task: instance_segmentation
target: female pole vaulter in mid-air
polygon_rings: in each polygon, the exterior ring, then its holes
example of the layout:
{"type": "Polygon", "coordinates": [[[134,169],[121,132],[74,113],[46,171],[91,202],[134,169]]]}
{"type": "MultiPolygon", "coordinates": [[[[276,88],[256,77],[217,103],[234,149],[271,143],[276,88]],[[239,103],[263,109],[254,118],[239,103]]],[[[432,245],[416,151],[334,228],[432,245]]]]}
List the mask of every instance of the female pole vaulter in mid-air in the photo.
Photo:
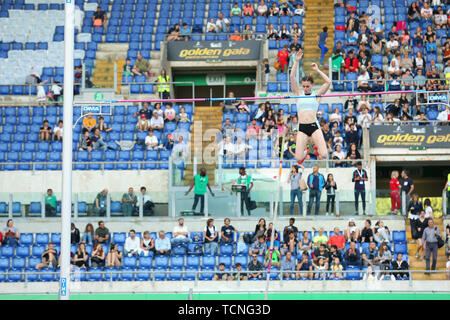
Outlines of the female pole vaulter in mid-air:
{"type": "MultiPolygon", "coordinates": [[[[313,143],[319,160],[328,158],[328,154],[324,137],[316,116],[321,97],[312,97],[310,98],[297,98],[297,109],[299,124],[299,130],[297,135],[295,159],[301,164],[305,160],[307,153],[306,146],[309,138],[313,143]]],[[[308,96],[313,94],[313,88],[314,81],[312,76],[306,76],[301,79],[302,90],[300,89],[298,80],[295,77],[296,71],[300,60],[303,56],[303,52],[301,48],[298,52],[290,74],[291,87],[295,96],[308,96]]],[[[324,83],[314,94],[316,96],[325,95],[331,85],[331,81],[326,74],[319,70],[317,64],[313,63],[311,65],[312,69],[318,73],[324,81],[324,83]]]]}

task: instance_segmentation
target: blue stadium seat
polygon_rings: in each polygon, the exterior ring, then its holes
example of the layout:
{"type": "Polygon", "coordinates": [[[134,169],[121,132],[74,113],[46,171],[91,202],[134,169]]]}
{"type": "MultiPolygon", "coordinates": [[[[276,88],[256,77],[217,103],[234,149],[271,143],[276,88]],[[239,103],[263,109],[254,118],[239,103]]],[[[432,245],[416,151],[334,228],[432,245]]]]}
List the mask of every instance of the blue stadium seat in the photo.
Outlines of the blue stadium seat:
{"type": "Polygon", "coordinates": [[[125,256],[123,259],[123,266],[126,268],[135,268],[137,265],[137,261],[136,257],[132,256],[132,257],[125,256]]]}
{"type": "Polygon", "coordinates": [[[214,268],[216,264],[216,257],[214,256],[207,255],[202,257],[202,267],[205,267],[214,268]]]}
{"type": "Polygon", "coordinates": [[[183,268],[184,266],[184,256],[172,256],[170,260],[170,264],[171,268],[183,268]]]}
{"type": "Polygon", "coordinates": [[[220,247],[220,254],[223,255],[229,256],[233,255],[233,245],[231,244],[221,244],[220,247]]]}
{"type": "Polygon", "coordinates": [[[139,259],[139,267],[142,268],[150,269],[152,267],[153,261],[153,257],[151,256],[141,256],[139,259]]]}
{"type": "Polygon", "coordinates": [[[46,245],[48,244],[50,240],[49,235],[48,233],[36,233],[36,237],[35,242],[36,245],[46,245]]]}
{"type": "Polygon", "coordinates": [[[154,260],[155,260],[155,268],[167,268],[169,264],[169,257],[167,256],[156,256],[154,260]]]}
{"type": "Polygon", "coordinates": [[[88,271],[88,280],[89,282],[93,282],[102,281],[103,279],[103,274],[101,273],[99,273],[103,271],[103,268],[90,268],[88,271]]]}
{"type": "Polygon", "coordinates": [[[21,233],[20,236],[19,243],[24,246],[29,246],[33,244],[34,240],[34,234],[32,233],[21,233]]]}
{"type": "Polygon", "coordinates": [[[392,239],[394,243],[399,242],[406,242],[406,232],[404,231],[393,231],[393,237],[392,239]]]}
{"type": "Polygon", "coordinates": [[[14,251],[15,251],[13,246],[2,246],[0,249],[1,256],[3,257],[10,258],[14,256],[14,251]]]}

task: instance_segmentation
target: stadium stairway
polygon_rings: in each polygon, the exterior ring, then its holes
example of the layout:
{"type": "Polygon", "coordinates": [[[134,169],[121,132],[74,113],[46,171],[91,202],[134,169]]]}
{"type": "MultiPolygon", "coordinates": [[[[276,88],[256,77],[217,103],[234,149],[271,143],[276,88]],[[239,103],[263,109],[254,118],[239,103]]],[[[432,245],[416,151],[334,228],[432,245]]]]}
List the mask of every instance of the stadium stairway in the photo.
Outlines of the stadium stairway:
{"type": "MultiPolygon", "coordinates": [[[[128,43],[100,43],[98,47],[94,70],[92,80],[95,85],[101,88],[114,88],[114,62],[117,62],[117,70],[122,71],[128,49],[128,43]]],[[[120,72],[117,77],[119,84],[122,75],[120,72]]]]}
{"type": "MultiPolygon", "coordinates": [[[[191,142],[191,154],[197,156],[197,158],[200,158],[200,151],[202,155],[207,146],[214,141],[215,138],[213,137],[209,140],[203,141],[205,132],[210,129],[220,129],[222,125],[222,111],[220,107],[196,107],[193,122],[197,122],[201,121],[202,127],[201,125],[202,130],[201,134],[202,140],[202,145],[195,151],[194,136],[199,133],[195,133],[197,128],[194,124],[192,127],[191,142]]],[[[210,185],[215,185],[215,177],[214,173],[216,168],[216,163],[208,164],[199,162],[197,166],[197,173],[202,166],[207,170],[207,174],[209,178],[210,185]]],[[[189,164],[186,168],[184,181],[185,185],[191,185],[193,181],[193,164],[189,164]]]]}
{"type": "Polygon", "coordinates": [[[316,76],[310,67],[311,62],[319,64],[320,50],[317,44],[317,36],[326,25],[328,28],[328,32],[327,47],[329,48],[329,52],[325,57],[324,64],[328,65],[327,60],[331,55],[334,42],[334,7],[333,0],[320,0],[318,1],[312,1],[307,3],[307,10],[305,15],[304,34],[304,70],[307,75],[312,73],[316,84],[321,84],[324,82],[316,76]]]}
{"type": "MultiPolygon", "coordinates": [[[[405,223],[406,227],[406,231],[408,244],[408,248],[410,267],[411,270],[425,270],[426,266],[426,262],[416,258],[415,255],[417,248],[417,244],[408,243],[412,240],[411,233],[411,228],[409,219],[406,219],[405,223]]],[[[446,273],[434,274],[426,275],[422,273],[412,273],[412,280],[446,280],[446,273]]],[[[438,250],[438,257],[436,266],[436,270],[445,270],[446,264],[447,259],[445,255],[445,246],[444,246],[438,250]]],[[[443,226],[443,218],[434,218],[435,225],[439,228],[440,232],[445,236],[445,230],[443,226]]]]}

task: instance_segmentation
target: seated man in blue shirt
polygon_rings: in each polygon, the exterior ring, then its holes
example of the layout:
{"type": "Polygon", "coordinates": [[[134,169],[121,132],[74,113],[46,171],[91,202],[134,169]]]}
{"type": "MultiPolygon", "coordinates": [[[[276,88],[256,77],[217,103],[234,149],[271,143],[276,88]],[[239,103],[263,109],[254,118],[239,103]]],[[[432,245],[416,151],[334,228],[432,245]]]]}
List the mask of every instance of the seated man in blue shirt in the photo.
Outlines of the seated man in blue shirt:
{"type": "Polygon", "coordinates": [[[160,231],[159,233],[159,237],[155,240],[155,254],[158,255],[170,255],[171,245],[170,239],[165,236],[165,232],[164,231],[160,231]]]}
{"type": "Polygon", "coordinates": [[[191,37],[188,35],[192,33],[190,28],[188,26],[186,22],[182,24],[181,33],[183,35],[182,37],[185,41],[189,41],[191,37]]]}
{"type": "Polygon", "coordinates": [[[350,244],[350,248],[347,250],[346,251],[344,255],[344,259],[347,266],[351,265],[354,266],[361,267],[361,263],[360,252],[356,247],[356,243],[352,241],[350,244]]]}
{"type": "Polygon", "coordinates": [[[297,265],[296,270],[299,271],[305,271],[300,273],[296,273],[296,279],[308,279],[312,280],[313,278],[313,272],[312,274],[313,267],[311,261],[309,260],[308,253],[304,252],[302,256],[302,260],[297,265]]]}

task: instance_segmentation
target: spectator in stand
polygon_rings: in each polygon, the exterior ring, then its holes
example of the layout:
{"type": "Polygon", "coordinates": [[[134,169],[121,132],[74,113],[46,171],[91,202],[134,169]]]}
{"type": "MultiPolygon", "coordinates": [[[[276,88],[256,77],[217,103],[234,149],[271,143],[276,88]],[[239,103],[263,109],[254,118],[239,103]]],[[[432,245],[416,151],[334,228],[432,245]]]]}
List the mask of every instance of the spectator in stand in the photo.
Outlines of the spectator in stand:
{"type": "Polygon", "coordinates": [[[19,245],[20,234],[17,228],[14,227],[14,222],[12,219],[8,219],[7,224],[6,222],[6,227],[3,232],[3,244],[10,246],[17,247],[15,246],[19,245]]]}
{"type": "Polygon", "coordinates": [[[354,31],[358,32],[359,30],[359,21],[357,17],[355,16],[355,12],[351,11],[353,12],[350,12],[350,16],[348,20],[346,25],[346,29],[348,32],[352,32],[354,31]]]}
{"type": "Polygon", "coordinates": [[[231,7],[231,11],[230,15],[233,16],[241,16],[242,11],[237,2],[234,2],[234,4],[232,8],[231,7]]]}
{"type": "Polygon", "coordinates": [[[148,120],[150,120],[152,117],[152,111],[153,110],[149,109],[149,105],[148,102],[144,102],[142,108],[137,112],[132,115],[135,117],[137,117],[142,118],[142,114],[148,120]]]}
{"type": "Polygon", "coordinates": [[[417,250],[415,256],[418,260],[419,258],[419,252],[422,251],[420,258],[423,262],[424,258],[424,245],[422,242],[422,238],[424,230],[427,228],[428,224],[428,218],[425,217],[425,212],[421,211],[419,218],[415,221],[414,228],[411,226],[411,231],[413,236],[414,235],[413,239],[418,241],[417,242],[417,250]]]}
{"type": "Polygon", "coordinates": [[[232,276],[232,280],[237,280],[235,279],[243,280],[247,280],[247,273],[243,272],[242,265],[240,263],[236,263],[235,265],[235,269],[236,271],[232,276]]]}
{"type": "Polygon", "coordinates": [[[55,246],[53,242],[49,242],[48,245],[47,250],[44,251],[41,256],[42,261],[41,263],[36,265],[35,267],[38,271],[39,270],[43,268],[56,268],[58,264],[57,261],[57,257],[58,255],[56,249],[55,251],[55,246]]]}
{"type": "Polygon", "coordinates": [[[274,243],[274,247],[272,253],[268,247],[267,250],[266,250],[264,258],[264,267],[268,267],[269,266],[269,262],[270,260],[271,267],[281,268],[280,267],[281,254],[277,247],[276,248],[274,243]],[[271,260],[270,258],[271,255],[271,260]]]}
{"type": "Polygon", "coordinates": [[[283,235],[283,239],[288,239],[289,235],[290,232],[294,233],[294,236],[296,240],[298,237],[298,228],[294,225],[295,221],[295,218],[290,218],[289,221],[289,225],[284,228],[283,235]]]}
{"type": "Polygon", "coordinates": [[[90,112],[86,115],[88,116],[84,118],[82,122],[82,128],[83,130],[87,130],[89,132],[94,131],[92,130],[96,127],[97,123],[96,119],[92,117],[92,113],[90,112]]]}
{"type": "MultiPolygon", "coordinates": [[[[426,249],[426,270],[429,271],[430,269],[430,255],[433,254],[433,260],[431,270],[436,270],[436,266],[438,250],[437,236],[443,237],[439,229],[434,225],[434,221],[430,218],[428,221],[428,227],[424,230],[422,238],[422,242],[426,249]]],[[[425,274],[430,274],[429,272],[425,272],[425,274]]]]}
{"type": "Polygon", "coordinates": [[[333,122],[337,122],[339,126],[342,122],[342,116],[339,108],[335,108],[333,113],[329,116],[329,121],[332,126],[333,122]]]}
{"type": "Polygon", "coordinates": [[[279,71],[282,72],[287,72],[288,70],[288,59],[289,55],[288,46],[286,45],[284,45],[282,50],[279,51],[277,55],[278,61],[280,66],[279,71]]]}
{"type": "Polygon", "coordinates": [[[412,2],[408,9],[407,14],[407,18],[408,22],[417,21],[418,21],[421,19],[420,8],[419,8],[417,3],[416,2],[412,2]]]}
{"type": "Polygon", "coordinates": [[[352,241],[351,243],[350,241],[350,246],[348,250],[347,249],[344,255],[344,259],[347,266],[351,265],[354,266],[361,267],[361,259],[360,252],[356,247],[356,242],[352,241]]]}
{"type": "Polygon", "coordinates": [[[176,116],[176,112],[174,108],[173,108],[171,103],[167,103],[166,108],[164,112],[164,117],[166,122],[171,122],[175,121],[176,116]]]}
{"type": "Polygon", "coordinates": [[[409,267],[407,261],[403,260],[403,256],[402,252],[397,254],[397,258],[396,260],[392,262],[393,276],[397,279],[399,280],[404,279],[408,279],[408,272],[405,271],[409,270],[409,267]]]}
{"type": "Polygon", "coordinates": [[[384,270],[385,269],[390,269],[392,260],[392,254],[386,242],[383,242],[380,247],[379,249],[378,256],[380,259],[380,263],[384,270]]]}
{"type": "Polygon", "coordinates": [[[345,238],[347,242],[355,241],[355,242],[359,241],[360,235],[360,229],[357,227],[356,226],[355,220],[352,218],[351,218],[348,223],[348,227],[346,229],[344,233],[345,238]]]}
{"type": "Polygon", "coordinates": [[[136,129],[140,131],[148,131],[149,127],[149,120],[147,120],[145,115],[143,114],[141,114],[139,119],[136,125],[136,129]]]}
{"type": "Polygon", "coordinates": [[[150,235],[149,231],[145,231],[143,234],[143,238],[140,240],[139,255],[142,256],[149,256],[151,251],[153,253],[155,249],[155,243],[154,239],[150,237],[150,235]]]}
{"type": "Polygon", "coordinates": [[[389,41],[386,42],[387,55],[388,54],[394,54],[395,52],[399,47],[399,42],[398,42],[393,34],[390,34],[389,37],[389,41]]]}
{"type": "Polygon", "coordinates": [[[155,254],[158,255],[170,255],[171,247],[171,243],[169,238],[167,237],[166,236],[165,232],[161,230],[160,232],[159,230],[159,236],[155,241],[155,254]]]}
{"type": "MultiPolygon", "coordinates": [[[[78,244],[80,241],[80,232],[78,228],[76,228],[74,223],[71,223],[71,244],[78,244]]],[[[0,237],[0,244],[1,242],[1,236],[0,237]]],[[[0,233],[1,234],[1,231],[0,233]]]]}
{"type": "Polygon", "coordinates": [[[427,54],[430,53],[434,53],[437,51],[437,47],[435,38],[434,37],[430,35],[426,35],[425,38],[425,46],[427,54]]]}
{"type": "Polygon", "coordinates": [[[448,20],[447,15],[446,15],[441,7],[439,7],[437,11],[437,14],[434,15],[434,23],[436,27],[436,29],[447,29],[448,27],[448,20]]]}
{"type": "Polygon", "coordinates": [[[90,138],[90,140],[93,147],[93,150],[97,150],[102,149],[100,150],[105,151],[108,149],[113,149],[107,145],[103,140],[103,138],[100,134],[100,130],[97,128],[93,130],[93,134],[94,133],[90,138]]]}
{"type": "Polygon", "coordinates": [[[77,250],[74,257],[74,265],[79,268],[85,268],[85,270],[88,266],[88,263],[89,255],[86,251],[86,244],[84,243],[80,243],[78,246],[77,250]]]}
{"type": "Polygon", "coordinates": [[[47,194],[45,198],[45,213],[46,217],[55,216],[56,216],[57,210],[57,201],[56,197],[53,193],[53,191],[52,189],[48,189],[47,192],[47,194]]]}
{"type": "Polygon", "coordinates": [[[357,81],[358,91],[363,92],[368,92],[370,91],[370,87],[369,82],[370,78],[369,74],[363,65],[362,67],[361,65],[361,72],[357,79],[357,81]]]}
{"type": "Polygon", "coordinates": [[[104,12],[100,6],[98,6],[96,12],[95,11],[92,17],[92,22],[94,27],[98,28],[105,25],[107,17],[105,12],[104,12]]]}
{"type": "Polygon", "coordinates": [[[441,68],[439,64],[436,64],[436,61],[433,59],[430,60],[430,65],[427,66],[426,70],[426,74],[427,78],[430,78],[434,76],[439,77],[441,69],[441,68]]]}
{"type": "Polygon", "coordinates": [[[235,232],[239,232],[230,224],[230,220],[229,218],[225,218],[224,221],[224,226],[222,226],[221,231],[221,235],[220,242],[223,243],[233,243],[234,236],[235,232]]]}
{"type": "Polygon", "coordinates": [[[127,58],[123,67],[123,75],[127,76],[131,76],[132,74],[132,68],[133,68],[131,64],[131,60],[128,58],[127,58]]]}
{"type": "Polygon", "coordinates": [[[176,116],[175,120],[179,122],[190,122],[189,115],[185,112],[185,108],[184,107],[180,107],[180,111],[178,115],[176,116]]]}
{"type": "Polygon", "coordinates": [[[280,31],[279,32],[279,38],[282,39],[288,39],[289,41],[290,37],[290,33],[285,24],[284,23],[281,27],[280,31]]]}
{"type": "Polygon", "coordinates": [[[257,125],[257,121],[254,117],[251,122],[251,125],[247,128],[246,135],[246,140],[250,140],[254,139],[254,140],[258,139],[261,131],[261,129],[259,125],[257,125]]]}
{"type": "Polygon", "coordinates": [[[214,223],[214,219],[210,218],[211,219],[208,219],[203,233],[204,241],[204,253],[206,253],[215,254],[217,250],[218,234],[218,233],[215,228],[214,223]]]}
{"type": "MultiPolygon", "coordinates": [[[[342,149],[342,145],[340,144],[336,144],[335,147],[335,152],[334,150],[331,156],[331,159],[336,160],[344,160],[346,155],[342,149]]],[[[334,163],[335,168],[336,167],[345,167],[346,164],[344,162],[336,161],[334,163]]]]}
{"type": "Polygon", "coordinates": [[[340,231],[338,227],[335,227],[333,236],[330,237],[328,243],[328,248],[332,249],[331,248],[332,246],[336,246],[336,249],[340,251],[338,252],[344,252],[345,248],[345,238],[344,236],[340,234],[340,231]]]}
{"type": "Polygon", "coordinates": [[[104,244],[102,243],[108,244],[110,239],[109,231],[107,227],[106,229],[104,222],[103,221],[99,221],[98,224],[99,227],[95,230],[95,234],[94,241],[96,243],[104,244]]]}
{"type": "Polygon", "coordinates": [[[168,35],[167,40],[170,41],[178,41],[184,39],[180,36],[181,34],[180,26],[177,22],[177,24],[174,24],[174,26],[168,30],[168,35]]]}
{"type": "Polygon", "coordinates": [[[99,268],[104,267],[105,263],[105,252],[104,252],[102,244],[98,243],[97,242],[94,246],[94,247],[91,254],[91,263],[92,267],[97,268],[99,268]]]}
{"type": "Polygon", "coordinates": [[[278,40],[279,36],[278,31],[274,28],[273,24],[269,24],[269,27],[267,28],[266,35],[268,40],[278,40]]]}
{"type": "Polygon", "coordinates": [[[280,11],[279,7],[278,7],[276,2],[272,2],[272,6],[273,7],[269,8],[269,13],[268,11],[269,16],[279,16],[280,12],[280,11]]]}
{"type": "Polygon", "coordinates": [[[371,220],[367,219],[365,222],[364,228],[361,231],[361,243],[367,242],[368,243],[373,241],[373,231],[371,225],[371,220]]]}
{"type": "Polygon", "coordinates": [[[134,191],[132,187],[128,188],[128,192],[123,194],[122,199],[121,209],[124,216],[131,216],[135,213],[136,209],[137,197],[134,193],[134,191]]]}
{"type": "Polygon", "coordinates": [[[155,130],[163,130],[164,126],[164,122],[163,117],[159,115],[159,111],[158,113],[156,109],[153,113],[153,116],[150,121],[150,129],[155,130]]]}
{"type": "Polygon", "coordinates": [[[94,229],[92,224],[90,223],[88,223],[85,228],[82,238],[82,242],[86,243],[87,244],[91,244],[92,246],[95,235],[94,229]]]}
{"type": "Polygon", "coordinates": [[[348,52],[348,56],[345,60],[345,73],[352,72],[358,72],[359,68],[359,64],[358,60],[354,55],[354,50],[352,49],[348,52]]]}
{"type": "Polygon", "coordinates": [[[247,1],[245,6],[243,8],[243,16],[253,16],[254,14],[254,10],[252,4],[248,1],[247,1]]]}
{"type": "Polygon", "coordinates": [[[359,36],[357,31],[351,31],[347,39],[347,46],[357,46],[358,42],[358,38],[359,36]]]}
{"type": "Polygon", "coordinates": [[[307,252],[309,255],[312,251],[312,246],[313,244],[310,238],[309,237],[309,233],[306,231],[305,231],[301,234],[303,235],[302,239],[298,245],[300,251],[305,252],[307,252]]]}
{"type": "Polygon", "coordinates": [[[298,241],[296,237],[295,238],[295,234],[293,231],[289,231],[287,236],[288,237],[284,238],[284,243],[281,250],[281,253],[284,255],[288,252],[292,253],[295,256],[297,253],[298,241]]]}
{"type": "Polygon", "coordinates": [[[178,221],[178,225],[173,228],[173,237],[171,241],[171,245],[175,247],[176,246],[181,244],[181,245],[186,247],[190,244],[192,243],[192,239],[189,236],[189,232],[187,228],[184,224],[184,219],[179,217],[178,221]]]}
{"type": "Polygon", "coordinates": [[[283,278],[286,279],[295,279],[295,275],[293,272],[296,268],[296,264],[295,259],[292,258],[292,254],[289,250],[286,254],[285,259],[281,261],[281,271],[283,271],[283,278]],[[285,272],[287,271],[292,271],[290,272],[285,272]]]}
{"type": "Polygon", "coordinates": [[[143,58],[140,52],[137,55],[137,59],[133,67],[132,71],[133,75],[145,75],[148,79],[150,76],[150,74],[151,66],[147,59],[143,59],[143,58]]]}
{"type": "Polygon", "coordinates": [[[51,141],[52,131],[51,127],[49,125],[48,119],[43,121],[43,125],[40,129],[39,134],[39,140],[42,141],[51,141]]]}
{"type": "Polygon", "coordinates": [[[119,267],[121,266],[121,262],[123,257],[123,254],[120,250],[119,252],[119,248],[118,244],[111,244],[111,247],[109,252],[106,258],[106,267],[119,267]]]}
{"type": "Polygon", "coordinates": [[[358,161],[357,165],[357,169],[353,172],[352,178],[352,182],[354,182],[355,205],[355,215],[359,215],[359,202],[358,204],[359,195],[361,195],[361,199],[363,208],[363,215],[365,215],[366,204],[365,199],[365,181],[368,181],[368,177],[366,169],[362,169],[362,163],[358,161]]]}
{"type": "Polygon", "coordinates": [[[243,31],[243,40],[251,40],[253,39],[253,35],[254,33],[249,24],[246,24],[243,31]]]}
{"type": "Polygon", "coordinates": [[[133,256],[137,256],[139,255],[140,245],[140,239],[136,237],[136,233],[134,229],[129,230],[129,235],[126,239],[124,247],[124,254],[128,256],[129,257],[133,256]]]}
{"type": "Polygon", "coordinates": [[[363,249],[361,257],[362,257],[362,262],[363,266],[370,266],[375,269],[379,269],[381,257],[380,259],[378,249],[375,242],[374,241],[370,241],[369,246],[363,249]]]}
{"type": "MultiPolygon", "coordinates": [[[[372,31],[374,36],[379,40],[380,40],[380,38],[384,37],[384,26],[383,26],[378,18],[375,18],[372,24],[372,28],[371,31],[372,31]]],[[[374,37],[373,39],[375,39],[374,37]]]]}
{"type": "Polygon", "coordinates": [[[401,71],[398,64],[394,61],[396,60],[392,60],[388,68],[388,73],[390,78],[392,79],[396,79],[400,76],[401,72],[401,71]]]}
{"type": "Polygon", "coordinates": [[[313,204],[314,198],[315,200],[315,215],[318,215],[320,206],[320,198],[322,190],[325,185],[325,180],[323,176],[319,171],[319,167],[315,164],[313,167],[313,172],[308,176],[307,183],[310,189],[309,202],[308,201],[307,215],[310,215],[313,204]]]}
{"type": "Polygon", "coordinates": [[[294,16],[303,16],[305,15],[305,11],[302,5],[303,4],[297,3],[296,8],[294,11],[294,16]]]}
{"type": "Polygon", "coordinates": [[[414,90],[414,79],[411,74],[409,70],[406,70],[402,77],[401,84],[401,90],[414,90]]]}
{"type": "Polygon", "coordinates": [[[265,0],[260,0],[260,4],[257,7],[257,11],[259,16],[267,16],[268,14],[268,8],[264,1],[265,0]]]}
{"type": "Polygon", "coordinates": [[[99,118],[99,122],[97,124],[94,128],[95,129],[99,129],[101,133],[102,132],[108,132],[112,131],[112,128],[107,126],[107,124],[105,122],[103,117],[101,115],[99,118]]]}
{"type": "Polygon", "coordinates": [[[385,223],[381,220],[380,220],[375,224],[374,233],[374,239],[377,244],[381,244],[383,242],[389,242],[390,240],[390,236],[388,227],[383,224],[385,223]]]}
{"type": "MultiPolygon", "coordinates": [[[[313,239],[314,249],[318,249],[321,244],[327,244],[328,242],[328,238],[324,233],[324,228],[322,227],[320,227],[318,233],[313,239]]],[[[315,231],[314,227],[313,230],[315,231]]]]}
{"type": "Polygon", "coordinates": [[[98,216],[104,216],[106,213],[106,205],[107,199],[108,189],[104,188],[100,193],[98,193],[94,202],[94,204],[93,213],[98,216]]]}
{"type": "Polygon", "coordinates": [[[418,74],[419,71],[422,71],[422,73],[426,70],[424,69],[425,65],[425,61],[423,58],[422,53],[421,51],[417,51],[416,55],[413,60],[413,65],[415,73],[418,74]]]}
{"type": "Polygon", "coordinates": [[[206,28],[206,32],[211,33],[216,33],[216,31],[217,27],[215,21],[214,23],[214,18],[210,18],[209,22],[207,24],[206,28]]]}
{"type": "MultiPolygon", "coordinates": [[[[296,47],[296,48],[298,52],[299,46],[301,49],[301,45],[298,43],[298,39],[300,39],[302,35],[302,31],[298,24],[296,23],[295,22],[292,28],[290,33],[296,47]]],[[[291,45],[292,47],[292,44],[291,45]]]]}
{"type": "Polygon", "coordinates": [[[53,141],[62,141],[63,137],[63,122],[64,121],[60,120],[58,121],[58,125],[54,127],[53,134],[53,141]]]}
{"type": "Polygon", "coordinates": [[[301,165],[294,165],[289,175],[289,181],[291,188],[290,197],[291,195],[290,211],[290,215],[293,215],[295,201],[295,197],[297,197],[299,209],[299,214],[302,215],[303,213],[302,191],[300,188],[300,182],[303,172],[304,168],[305,167],[301,165]],[[299,166],[300,166],[301,169],[299,171],[299,166]]]}
{"type": "Polygon", "coordinates": [[[230,36],[229,40],[234,41],[242,41],[243,39],[241,35],[240,34],[238,29],[235,29],[233,34],[230,36]]]}
{"type": "Polygon", "coordinates": [[[230,118],[226,118],[225,123],[222,127],[221,131],[222,135],[222,137],[229,137],[233,136],[235,131],[236,131],[236,127],[235,126],[231,124],[231,122],[230,118]]]}
{"type": "Polygon", "coordinates": [[[316,261],[314,261],[312,262],[314,269],[316,271],[314,274],[314,279],[319,280],[327,279],[328,275],[326,271],[329,269],[329,265],[328,262],[326,262],[324,258],[320,257],[317,261],[317,264],[316,261]]]}
{"type": "MultiPolygon", "coordinates": [[[[349,162],[347,162],[347,166],[356,166],[358,162],[359,161],[355,161],[356,160],[361,160],[361,156],[358,150],[357,149],[356,143],[350,141],[346,141],[349,146],[349,149],[347,153],[346,160],[353,160],[353,161],[349,162]]],[[[348,131],[346,138],[347,138],[350,132],[349,132],[348,131]]],[[[357,132],[355,131],[350,131],[353,133],[357,132]]],[[[351,124],[351,127],[355,125],[353,124],[351,124]]]]}
{"type": "Polygon", "coordinates": [[[249,254],[250,255],[254,254],[261,255],[266,251],[266,243],[264,240],[264,235],[260,235],[262,234],[258,235],[257,240],[255,240],[252,244],[250,249],[249,254]]]}
{"type": "Polygon", "coordinates": [[[423,1],[423,6],[420,11],[420,16],[421,14],[422,19],[427,20],[431,20],[433,15],[433,11],[432,8],[430,8],[429,4],[425,1],[423,1]]]}
{"type": "Polygon", "coordinates": [[[327,182],[326,180],[325,188],[327,191],[327,198],[326,211],[326,215],[327,217],[329,213],[334,216],[335,197],[336,193],[337,185],[334,179],[333,174],[329,173],[327,177],[327,182]],[[331,211],[329,210],[330,208],[330,203],[331,205],[331,211]]]}
{"type": "Polygon", "coordinates": [[[247,270],[249,271],[248,275],[248,279],[256,278],[257,279],[262,279],[262,273],[264,269],[264,267],[262,263],[258,260],[258,255],[256,254],[252,254],[252,260],[248,263],[247,270]]]}
{"type": "Polygon", "coordinates": [[[224,263],[220,263],[219,266],[219,272],[217,272],[214,276],[213,280],[217,281],[218,280],[222,280],[226,281],[229,280],[230,276],[230,274],[225,272],[225,265],[224,263]]]}
{"type": "Polygon", "coordinates": [[[296,270],[299,271],[304,271],[296,273],[296,278],[297,280],[301,278],[304,279],[308,279],[312,280],[313,279],[313,275],[312,270],[313,272],[313,266],[310,260],[309,259],[308,254],[307,252],[303,252],[301,261],[297,264],[296,270]]]}
{"type": "Polygon", "coordinates": [[[216,30],[217,32],[228,33],[230,30],[230,23],[229,19],[225,18],[224,19],[223,13],[219,13],[218,17],[216,21],[216,30]]]}
{"type": "Polygon", "coordinates": [[[394,170],[391,174],[390,187],[391,207],[391,214],[397,215],[400,212],[401,202],[400,194],[401,186],[398,180],[398,175],[399,177],[398,171],[394,170]]]}

